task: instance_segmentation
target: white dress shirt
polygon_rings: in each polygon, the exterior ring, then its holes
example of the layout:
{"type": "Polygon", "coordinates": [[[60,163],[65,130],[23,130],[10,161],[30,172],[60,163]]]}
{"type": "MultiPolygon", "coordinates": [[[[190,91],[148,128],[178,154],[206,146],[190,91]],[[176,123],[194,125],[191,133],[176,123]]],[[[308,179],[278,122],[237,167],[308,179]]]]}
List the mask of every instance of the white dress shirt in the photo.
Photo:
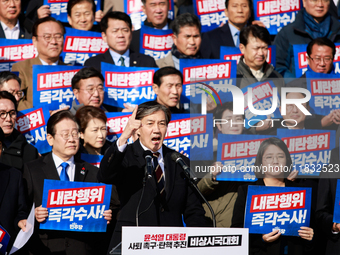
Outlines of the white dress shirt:
{"type": "MultiPolygon", "coordinates": [[[[69,178],[69,181],[74,181],[75,175],[75,169],[74,156],[73,156],[67,161],[65,162],[69,164],[69,165],[66,170],[67,174],[69,178]]],[[[52,152],[52,157],[58,172],[59,176],[60,176],[62,170],[62,166],[61,165],[64,161],[58,157],[58,156],[53,153],[52,152]]]]}
{"type": "Polygon", "coordinates": [[[2,21],[0,22],[5,34],[6,39],[19,39],[20,32],[20,28],[19,21],[17,21],[16,25],[11,29],[4,23],[2,21]]]}
{"type": "MultiPolygon", "coordinates": [[[[42,65],[49,65],[48,63],[44,61],[40,58],[39,58],[42,63],[42,65]]],[[[58,65],[58,61],[55,62],[50,65],[57,65],[58,65]]]]}

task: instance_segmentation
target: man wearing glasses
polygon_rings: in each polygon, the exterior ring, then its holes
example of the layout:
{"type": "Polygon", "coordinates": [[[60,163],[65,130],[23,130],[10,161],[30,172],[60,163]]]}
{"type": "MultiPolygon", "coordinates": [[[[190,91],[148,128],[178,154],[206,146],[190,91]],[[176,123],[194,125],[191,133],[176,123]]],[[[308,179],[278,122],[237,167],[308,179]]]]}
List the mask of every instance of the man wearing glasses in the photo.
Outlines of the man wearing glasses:
{"type": "Polygon", "coordinates": [[[5,134],[5,138],[3,142],[2,154],[0,160],[1,163],[14,167],[22,171],[24,163],[31,161],[38,158],[38,153],[37,149],[33,146],[27,143],[26,138],[15,128],[15,124],[17,115],[17,103],[15,97],[7,91],[0,91],[0,126],[5,134]]]}
{"type": "Polygon", "coordinates": [[[25,92],[21,91],[21,79],[15,74],[8,71],[4,71],[0,73],[0,91],[7,91],[12,94],[15,98],[18,104],[24,95],[24,93],[25,92]]]}
{"type": "Polygon", "coordinates": [[[71,113],[75,115],[76,112],[80,107],[89,105],[101,108],[105,111],[106,110],[102,105],[104,98],[104,78],[102,74],[97,70],[93,67],[84,67],[74,75],[72,79],[72,86],[73,92],[75,96],[75,100],[72,102],[71,113]]]}
{"type": "Polygon", "coordinates": [[[18,111],[34,107],[33,106],[32,81],[32,65],[65,65],[59,58],[63,48],[63,42],[64,38],[65,30],[63,26],[60,22],[55,19],[51,17],[45,17],[47,18],[40,19],[33,25],[32,32],[32,36],[33,43],[38,52],[38,56],[32,59],[28,59],[15,64],[11,67],[13,72],[19,72],[19,76],[22,82],[21,87],[25,94],[24,98],[19,102],[18,111]]]}

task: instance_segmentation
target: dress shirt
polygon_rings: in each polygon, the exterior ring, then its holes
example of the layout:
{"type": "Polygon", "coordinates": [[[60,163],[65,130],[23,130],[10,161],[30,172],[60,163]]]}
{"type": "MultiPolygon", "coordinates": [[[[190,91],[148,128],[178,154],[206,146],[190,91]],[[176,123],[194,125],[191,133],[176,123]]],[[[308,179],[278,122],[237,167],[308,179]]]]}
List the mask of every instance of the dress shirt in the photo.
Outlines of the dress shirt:
{"type": "MultiPolygon", "coordinates": [[[[264,74],[263,71],[263,66],[258,70],[254,70],[248,66],[250,69],[250,70],[255,78],[259,81],[261,81],[262,78],[264,74]]],[[[243,62],[246,64],[244,59],[243,58],[243,62]]]]}
{"type": "MultiPolygon", "coordinates": [[[[67,161],[66,161],[69,165],[66,170],[67,173],[69,178],[69,181],[74,181],[75,175],[75,169],[74,156],[73,156],[67,161]]],[[[58,157],[58,156],[53,153],[52,152],[52,157],[58,172],[59,177],[60,175],[62,170],[62,166],[60,166],[64,161],[58,157]]]]}
{"type": "Polygon", "coordinates": [[[16,25],[11,29],[4,23],[2,21],[0,22],[5,34],[6,39],[19,39],[20,29],[19,21],[17,21],[16,25]]]}
{"type": "Polygon", "coordinates": [[[235,27],[229,22],[228,21],[228,25],[230,29],[231,33],[234,43],[235,47],[239,47],[239,45],[237,45],[239,42],[239,36],[240,30],[239,30],[235,27]]]}
{"type": "MultiPolygon", "coordinates": [[[[39,59],[42,63],[42,65],[49,65],[48,63],[44,61],[40,58],[39,59]]],[[[58,65],[58,61],[55,62],[50,65],[57,65],[58,65]]]]}
{"type": "Polygon", "coordinates": [[[114,62],[116,66],[121,66],[121,63],[120,58],[123,57],[124,59],[125,67],[130,67],[130,56],[129,58],[130,53],[129,49],[122,55],[121,55],[110,49],[109,52],[110,50],[111,57],[112,57],[114,62]]]}

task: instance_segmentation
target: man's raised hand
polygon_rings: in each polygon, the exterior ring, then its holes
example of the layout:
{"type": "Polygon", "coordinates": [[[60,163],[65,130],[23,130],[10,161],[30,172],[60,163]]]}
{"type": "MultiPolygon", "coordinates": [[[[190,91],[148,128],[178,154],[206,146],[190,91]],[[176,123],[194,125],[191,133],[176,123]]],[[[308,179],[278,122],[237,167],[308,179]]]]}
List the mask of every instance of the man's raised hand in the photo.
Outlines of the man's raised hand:
{"type": "Polygon", "coordinates": [[[119,139],[119,146],[121,146],[127,143],[128,139],[142,126],[142,124],[141,120],[136,120],[136,116],[138,108],[138,106],[136,106],[131,116],[128,121],[126,126],[120,138],[119,139]]]}

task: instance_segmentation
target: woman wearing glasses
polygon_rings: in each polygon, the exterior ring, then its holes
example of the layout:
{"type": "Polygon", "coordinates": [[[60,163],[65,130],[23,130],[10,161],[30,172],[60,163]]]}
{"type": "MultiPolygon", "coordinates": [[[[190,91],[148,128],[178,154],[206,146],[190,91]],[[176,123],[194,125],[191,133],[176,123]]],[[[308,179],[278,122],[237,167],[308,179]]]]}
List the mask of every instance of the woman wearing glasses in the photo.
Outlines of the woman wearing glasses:
{"type": "MultiPolygon", "coordinates": [[[[255,166],[262,171],[257,171],[255,173],[258,180],[255,185],[282,187],[295,187],[299,185],[286,179],[290,172],[288,171],[282,171],[282,169],[287,170],[292,166],[292,161],[287,147],[285,143],[276,137],[272,137],[263,141],[260,146],[255,161],[255,166]],[[261,170],[266,168],[273,170],[263,171],[261,170]]],[[[313,229],[308,227],[301,227],[298,234],[301,237],[281,236],[278,230],[265,234],[250,234],[249,245],[250,254],[268,254],[272,255],[279,254],[304,254],[307,250],[311,248],[311,241],[314,235],[313,229]]],[[[248,185],[244,185],[238,188],[238,197],[235,204],[231,227],[244,227],[245,206],[247,197],[248,185]]]]}

